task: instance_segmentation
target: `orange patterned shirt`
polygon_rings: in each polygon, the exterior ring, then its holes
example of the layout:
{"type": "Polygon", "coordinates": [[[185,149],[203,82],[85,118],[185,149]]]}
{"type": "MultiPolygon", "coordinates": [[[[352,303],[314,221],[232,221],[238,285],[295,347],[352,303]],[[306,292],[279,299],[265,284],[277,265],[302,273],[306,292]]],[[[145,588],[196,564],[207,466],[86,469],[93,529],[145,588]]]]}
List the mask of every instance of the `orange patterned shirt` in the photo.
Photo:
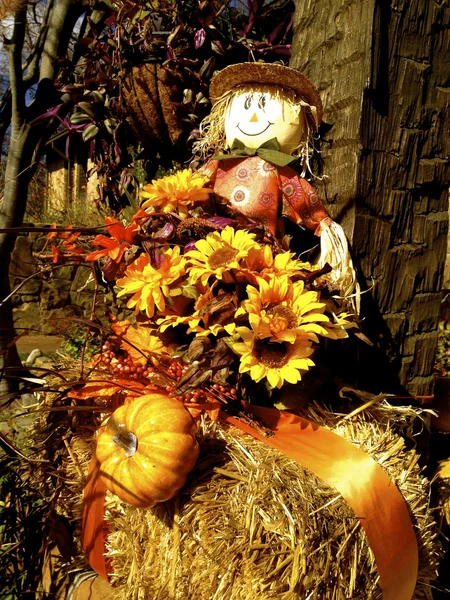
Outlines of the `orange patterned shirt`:
{"type": "Polygon", "coordinates": [[[332,221],[318,195],[309,183],[288,166],[280,167],[267,162],[258,156],[244,158],[237,158],[222,160],[211,160],[200,170],[211,179],[215,194],[222,198],[233,208],[242,214],[263,224],[268,232],[275,236],[279,220],[283,216],[301,226],[315,231],[316,235],[320,235],[320,224],[331,225],[332,221]]]}

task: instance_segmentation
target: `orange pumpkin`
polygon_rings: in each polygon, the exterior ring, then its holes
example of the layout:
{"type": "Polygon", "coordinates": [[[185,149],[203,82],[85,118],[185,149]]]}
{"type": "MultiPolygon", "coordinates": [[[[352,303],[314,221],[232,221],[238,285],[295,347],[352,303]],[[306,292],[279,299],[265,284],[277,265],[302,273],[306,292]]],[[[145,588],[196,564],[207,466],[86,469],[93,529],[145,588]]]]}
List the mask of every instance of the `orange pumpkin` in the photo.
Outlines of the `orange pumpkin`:
{"type": "Polygon", "coordinates": [[[144,396],[118,408],[111,416],[104,427],[100,430],[97,443],[96,455],[100,465],[100,473],[107,488],[124,501],[138,507],[149,507],[172,498],[184,484],[188,474],[194,466],[199,453],[199,447],[195,437],[196,426],[190,414],[180,401],[161,394],[155,393],[144,396]]]}

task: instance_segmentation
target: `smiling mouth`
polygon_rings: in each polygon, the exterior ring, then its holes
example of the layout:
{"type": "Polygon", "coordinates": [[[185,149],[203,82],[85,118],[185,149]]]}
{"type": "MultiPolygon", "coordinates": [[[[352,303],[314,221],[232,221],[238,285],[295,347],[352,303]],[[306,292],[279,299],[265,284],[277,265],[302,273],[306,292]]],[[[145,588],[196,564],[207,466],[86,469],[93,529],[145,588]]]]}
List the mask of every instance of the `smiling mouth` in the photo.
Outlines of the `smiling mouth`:
{"type": "Polygon", "coordinates": [[[254,134],[251,134],[246,132],[241,129],[239,123],[237,126],[240,132],[247,136],[257,136],[265,132],[273,123],[268,122],[268,124],[266,128],[259,132],[254,134]]]}

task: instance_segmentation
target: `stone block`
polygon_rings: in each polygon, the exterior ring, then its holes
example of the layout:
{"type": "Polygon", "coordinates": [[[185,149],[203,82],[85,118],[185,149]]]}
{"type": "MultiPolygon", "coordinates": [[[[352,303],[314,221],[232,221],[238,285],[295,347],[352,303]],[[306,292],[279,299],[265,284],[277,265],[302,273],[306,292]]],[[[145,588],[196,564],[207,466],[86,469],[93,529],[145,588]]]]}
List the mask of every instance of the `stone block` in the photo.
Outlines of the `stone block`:
{"type": "Polygon", "coordinates": [[[56,277],[51,279],[48,283],[48,287],[58,291],[67,292],[71,291],[70,290],[72,285],[72,281],[69,279],[62,279],[58,277],[56,277]]]}
{"type": "MultiPolygon", "coordinates": [[[[36,277],[29,280],[17,291],[15,295],[23,296],[28,295],[39,296],[42,288],[43,281],[36,277]]],[[[23,282],[23,277],[13,277],[15,278],[10,278],[11,292],[23,282]]]]}
{"type": "Polygon", "coordinates": [[[69,305],[63,308],[58,308],[49,310],[42,314],[41,329],[42,334],[52,334],[63,335],[72,324],[71,317],[82,316],[82,312],[75,307],[69,305]]]}
{"type": "Polygon", "coordinates": [[[51,287],[47,287],[42,290],[41,297],[41,310],[44,312],[53,309],[57,309],[65,307],[69,302],[69,293],[65,291],[58,290],[51,287]]]}
{"type": "Polygon", "coordinates": [[[61,266],[54,270],[55,278],[58,279],[63,279],[72,281],[75,277],[78,269],[78,266],[70,266],[66,265],[68,266],[61,266]]]}
{"type": "Polygon", "coordinates": [[[11,299],[13,307],[19,307],[23,305],[24,303],[28,304],[30,303],[34,303],[37,305],[37,309],[39,312],[39,302],[40,298],[39,295],[26,295],[14,294],[11,299]]]}
{"type": "Polygon", "coordinates": [[[11,256],[10,275],[16,277],[27,277],[34,273],[36,269],[36,263],[32,255],[32,249],[30,237],[21,235],[17,237],[14,249],[11,256]]]}
{"type": "Polygon", "coordinates": [[[40,313],[39,304],[36,302],[25,302],[13,309],[13,313],[14,325],[18,332],[22,332],[24,329],[38,331],[40,330],[40,313]]]}

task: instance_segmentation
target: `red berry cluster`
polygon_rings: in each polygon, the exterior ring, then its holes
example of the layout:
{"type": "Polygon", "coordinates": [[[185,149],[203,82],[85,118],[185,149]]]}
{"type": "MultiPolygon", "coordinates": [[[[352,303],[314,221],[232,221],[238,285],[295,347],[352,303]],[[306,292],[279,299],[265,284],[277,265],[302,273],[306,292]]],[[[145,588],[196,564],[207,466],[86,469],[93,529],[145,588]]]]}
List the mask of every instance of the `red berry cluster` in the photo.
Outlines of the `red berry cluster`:
{"type": "Polygon", "coordinates": [[[178,394],[174,393],[175,386],[167,386],[166,391],[169,391],[169,396],[174,396],[178,399],[183,402],[194,403],[201,403],[205,401],[207,397],[204,391],[198,388],[194,390],[187,392],[183,394],[178,394]],[[170,390],[167,388],[171,388],[170,390]]]}
{"type": "Polygon", "coordinates": [[[221,395],[231,395],[233,399],[236,399],[238,395],[238,391],[235,387],[225,386],[216,383],[212,386],[212,390],[213,390],[221,395]]]}
{"type": "Polygon", "coordinates": [[[187,365],[182,365],[180,361],[175,359],[176,360],[172,360],[167,370],[167,374],[173,379],[179,381],[185,372],[187,371],[188,367],[187,365]]]}
{"type": "MultiPolygon", "coordinates": [[[[174,396],[182,402],[200,402],[207,399],[203,390],[198,389],[182,394],[177,394],[176,392],[177,384],[173,385],[167,385],[165,389],[169,396],[174,396]]],[[[167,370],[167,374],[178,383],[189,368],[188,365],[183,364],[178,360],[172,360],[167,370]]]]}
{"type": "Polygon", "coordinates": [[[116,347],[112,341],[106,341],[101,348],[100,363],[108,367],[113,374],[126,378],[133,379],[146,379],[155,369],[149,364],[143,365],[134,362],[133,358],[129,355],[123,352],[118,354],[116,347]]]}
{"type": "MultiPolygon", "coordinates": [[[[101,353],[98,359],[98,364],[108,368],[111,373],[124,378],[138,380],[148,379],[151,374],[158,370],[150,364],[143,365],[136,363],[130,355],[122,350],[118,350],[117,346],[110,340],[106,340],[101,349],[101,353]]],[[[178,384],[190,366],[184,364],[178,359],[173,359],[163,371],[175,383],[166,385],[164,389],[169,396],[173,396],[184,402],[191,402],[200,403],[207,400],[207,394],[204,389],[196,389],[180,394],[176,392],[178,384]]],[[[238,397],[238,392],[236,388],[215,383],[208,387],[209,393],[217,397],[228,397],[234,400],[238,397]]]]}

